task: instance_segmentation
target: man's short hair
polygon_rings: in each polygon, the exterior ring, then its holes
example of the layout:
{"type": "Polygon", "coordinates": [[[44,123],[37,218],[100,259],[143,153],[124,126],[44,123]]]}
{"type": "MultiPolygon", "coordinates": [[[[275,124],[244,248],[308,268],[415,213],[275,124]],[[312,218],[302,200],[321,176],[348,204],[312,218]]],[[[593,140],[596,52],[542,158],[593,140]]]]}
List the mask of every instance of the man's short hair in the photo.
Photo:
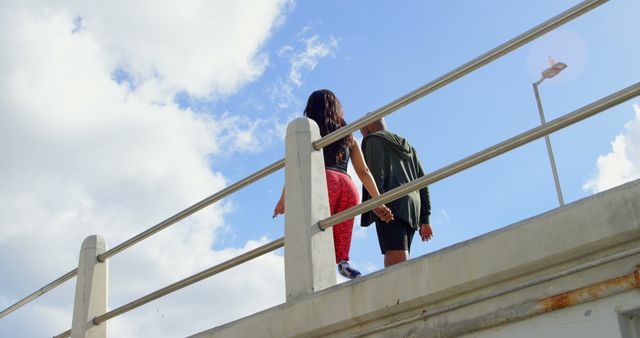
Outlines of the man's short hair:
{"type": "MultiPolygon", "coordinates": [[[[378,120],[376,120],[368,124],[373,126],[378,130],[384,130],[384,131],[388,130],[387,127],[386,123],[383,117],[378,120]]],[[[372,114],[372,112],[371,112],[366,115],[368,115],[372,114]]]]}

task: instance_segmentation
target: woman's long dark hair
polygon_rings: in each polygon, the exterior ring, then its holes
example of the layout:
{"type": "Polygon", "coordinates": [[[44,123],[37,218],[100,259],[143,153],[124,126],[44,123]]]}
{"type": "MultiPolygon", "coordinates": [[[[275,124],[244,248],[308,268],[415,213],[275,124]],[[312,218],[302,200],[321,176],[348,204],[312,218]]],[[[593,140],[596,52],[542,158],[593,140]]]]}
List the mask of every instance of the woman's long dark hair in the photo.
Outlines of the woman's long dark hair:
{"type": "MultiPolygon", "coordinates": [[[[309,118],[315,121],[319,127],[321,136],[324,136],[346,125],[343,115],[342,105],[334,93],[326,89],[322,89],[313,92],[309,97],[304,112],[304,116],[309,118]]],[[[348,146],[353,137],[351,134],[339,140],[333,144],[340,150],[336,152],[336,162],[341,162],[344,155],[343,149],[348,146]]]]}

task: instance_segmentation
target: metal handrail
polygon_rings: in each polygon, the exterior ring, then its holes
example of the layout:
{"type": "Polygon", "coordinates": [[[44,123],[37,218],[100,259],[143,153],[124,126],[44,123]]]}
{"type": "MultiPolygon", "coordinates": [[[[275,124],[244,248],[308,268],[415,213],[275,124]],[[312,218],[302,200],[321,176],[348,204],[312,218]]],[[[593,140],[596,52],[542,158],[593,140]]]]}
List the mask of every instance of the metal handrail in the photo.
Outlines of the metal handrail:
{"type": "MultiPolygon", "coordinates": [[[[252,183],[284,167],[284,159],[281,159],[233,184],[204,199],[197,203],[152,227],[107,251],[97,257],[98,261],[103,262],[107,259],[171,225],[222,199],[223,198],[252,183]]],[[[0,319],[24,305],[34,300],[53,288],[74,277],[77,273],[77,269],[75,269],[59,278],[4,310],[0,314],[0,319]]]]}
{"type": "Polygon", "coordinates": [[[331,216],[319,222],[320,229],[324,230],[334,225],[373,209],[379,205],[393,201],[412,192],[427,186],[459,172],[474,166],[530,142],[592,116],[632,98],[640,95],[640,81],[632,85],[583,107],[561,117],[525,132],[440,169],[404,185],[384,193],[377,197],[351,208],[331,216]]]}
{"type": "Polygon", "coordinates": [[[102,262],[129,247],[175,223],[218,201],[238,190],[276,171],[284,167],[285,163],[285,159],[281,159],[272,164],[227,187],[195,204],[171,217],[124,242],[98,256],[98,260],[102,262]]]}
{"type": "Polygon", "coordinates": [[[41,288],[32,293],[16,303],[3,310],[0,314],[0,319],[24,305],[32,301],[54,288],[60,285],[70,279],[76,276],[78,269],[76,268],[41,288]]]}
{"type": "Polygon", "coordinates": [[[394,101],[358,119],[350,124],[335,131],[321,138],[313,143],[314,148],[318,150],[327,146],[363,127],[393,112],[442,87],[516,49],[536,38],[609,1],[607,0],[592,0],[583,2],[563,12],[535,27],[523,33],[493,49],[432,81],[394,101]]]}
{"type": "Polygon", "coordinates": [[[66,338],[71,336],[71,329],[70,329],[66,331],[53,337],[54,338],[66,338]]]}
{"type": "MultiPolygon", "coordinates": [[[[115,309],[98,316],[93,319],[93,323],[98,325],[110,319],[120,315],[168,294],[229,269],[248,261],[280,248],[284,246],[284,239],[283,237],[276,240],[249,251],[226,261],[210,268],[202,271],[172,284],[115,309]]],[[[65,338],[70,336],[70,329],[54,337],[55,338],[65,338]]]]}

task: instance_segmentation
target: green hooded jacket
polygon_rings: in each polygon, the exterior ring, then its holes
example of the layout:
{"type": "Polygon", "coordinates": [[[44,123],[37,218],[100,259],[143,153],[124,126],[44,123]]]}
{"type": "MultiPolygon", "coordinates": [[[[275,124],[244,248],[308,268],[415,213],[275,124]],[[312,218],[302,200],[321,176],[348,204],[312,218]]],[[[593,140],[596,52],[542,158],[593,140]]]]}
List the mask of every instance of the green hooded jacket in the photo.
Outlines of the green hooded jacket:
{"type": "MultiPolygon", "coordinates": [[[[366,162],[381,194],[412,181],[425,175],[415,150],[406,139],[387,131],[378,131],[368,135],[363,139],[361,147],[366,162]]],[[[395,219],[400,219],[411,225],[414,229],[418,230],[421,224],[429,224],[430,204],[428,188],[426,187],[386,204],[391,209],[395,219]]],[[[361,226],[368,226],[379,218],[371,211],[361,215],[361,226]]],[[[371,198],[363,186],[363,202],[371,198]]]]}

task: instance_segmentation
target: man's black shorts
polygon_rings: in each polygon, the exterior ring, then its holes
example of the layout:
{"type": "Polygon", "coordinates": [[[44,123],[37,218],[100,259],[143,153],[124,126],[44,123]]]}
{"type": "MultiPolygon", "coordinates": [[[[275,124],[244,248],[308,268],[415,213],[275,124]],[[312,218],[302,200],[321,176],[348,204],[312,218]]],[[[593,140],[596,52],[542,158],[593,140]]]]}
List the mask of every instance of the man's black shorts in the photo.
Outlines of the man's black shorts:
{"type": "Polygon", "coordinates": [[[388,250],[405,250],[410,252],[410,247],[415,231],[409,224],[404,221],[396,218],[388,223],[378,220],[376,222],[376,229],[379,243],[382,254],[384,254],[388,250]]]}

